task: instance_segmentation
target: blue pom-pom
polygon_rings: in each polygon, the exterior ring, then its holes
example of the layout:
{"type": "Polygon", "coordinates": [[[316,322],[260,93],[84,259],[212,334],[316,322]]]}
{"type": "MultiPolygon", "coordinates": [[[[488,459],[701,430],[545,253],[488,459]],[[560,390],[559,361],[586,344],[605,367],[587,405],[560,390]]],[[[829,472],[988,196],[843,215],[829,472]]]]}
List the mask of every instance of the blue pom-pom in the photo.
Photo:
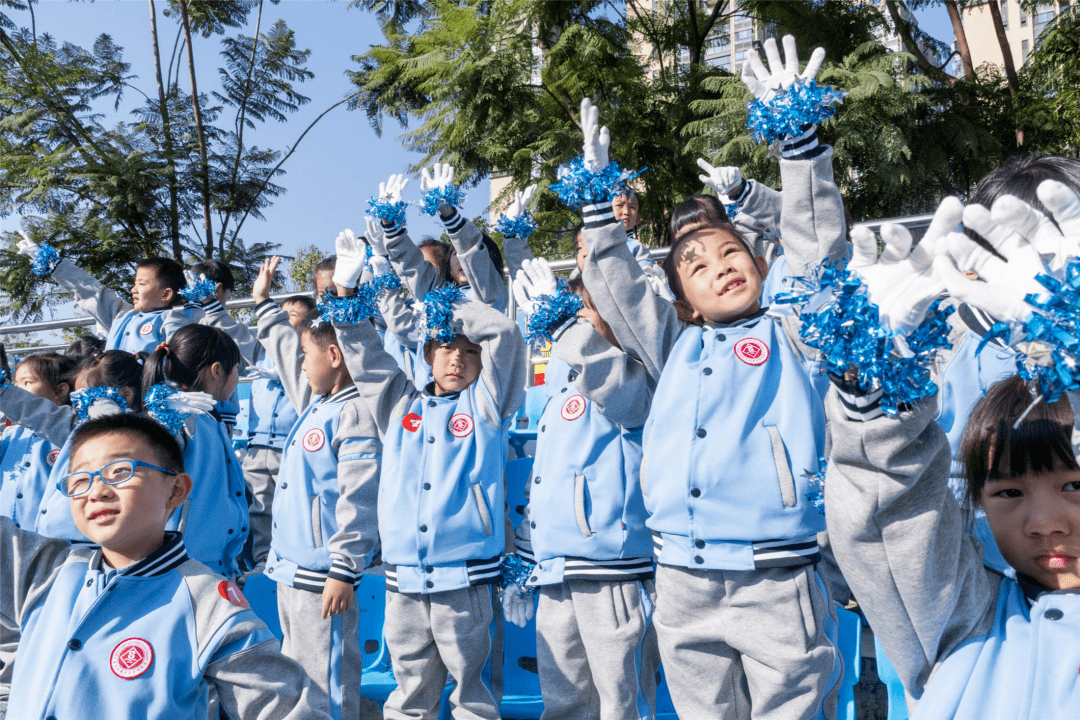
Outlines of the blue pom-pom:
{"type": "Polygon", "coordinates": [[[408,205],[405,201],[392,202],[387,199],[381,199],[377,200],[372,196],[368,201],[370,214],[381,221],[391,225],[400,226],[405,224],[406,212],[408,205]]]}
{"type": "Polygon", "coordinates": [[[200,303],[205,300],[216,296],[216,284],[211,279],[204,278],[195,282],[194,284],[190,283],[182,289],[180,294],[187,300],[194,303],[200,303]]]}
{"type": "Polygon", "coordinates": [[[79,421],[87,420],[90,407],[95,402],[102,399],[108,400],[117,406],[121,412],[127,412],[129,408],[119,388],[110,386],[96,386],[82,389],[71,393],[70,398],[71,405],[79,421]]]}
{"type": "Polygon", "coordinates": [[[537,226],[531,214],[526,211],[523,215],[510,219],[504,213],[500,215],[493,229],[507,236],[517,237],[526,240],[536,230],[537,226]]]}
{"type": "Polygon", "coordinates": [[[770,144],[776,140],[799,135],[807,125],[817,125],[835,114],[836,108],[846,94],[827,86],[818,86],[815,79],[807,83],[796,83],[786,90],[780,90],[767,104],[758,99],[748,100],[748,119],[747,126],[756,140],[770,144]]]}
{"type": "Polygon", "coordinates": [[[818,469],[815,471],[807,471],[806,476],[809,480],[810,490],[805,497],[808,502],[823,515],[825,514],[824,503],[824,490],[825,478],[827,467],[828,458],[819,457],[818,464],[818,469]]]}
{"type": "Polygon", "coordinates": [[[377,284],[373,281],[360,284],[356,292],[347,297],[336,297],[328,292],[324,294],[318,305],[321,320],[336,325],[353,325],[379,315],[376,300],[378,289],[377,284]]]}
{"type": "Polygon", "coordinates": [[[144,395],[143,402],[145,412],[166,428],[176,438],[181,437],[185,417],[169,406],[168,400],[179,392],[177,389],[165,383],[154,384],[144,395]]]}
{"type": "Polygon", "coordinates": [[[865,288],[858,277],[848,271],[844,260],[832,262],[825,260],[806,277],[793,278],[797,289],[776,295],[775,303],[801,305],[801,338],[810,346],[821,351],[827,371],[842,377],[852,366],[858,371],[857,383],[864,393],[882,389],[882,410],[894,417],[900,408],[936,394],[938,388],[931,378],[930,370],[939,350],[950,347],[948,318],[956,308],[941,309],[939,301],[932,303],[919,327],[907,333],[894,333],[881,325],[877,306],[870,302],[865,288]],[[893,351],[896,345],[905,345],[910,352],[899,358],[893,351]]]}
{"type": "Polygon", "coordinates": [[[46,244],[40,245],[37,253],[31,264],[32,272],[37,276],[42,277],[50,275],[61,260],[59,252],[53,247],[46,244]]]}
{"type": "Polygon", "coordinates": [[[395,274],[391,273],[375,276],[372,281],[377,293],[393,291],[401,288],[401,282],[399,277],[395,274]]]}
{"type": "Polygon", "coordinates": [[[0,368],[0,387],[6,387],[12,385],[12,378],[10,374],[6,369],[0,368]]]}
{"type": "Polygon", "coordinates": [[[460,287],[454,284],[450,284],[430,291],[424,297],[422,315],[420,325],[426,339],[436,340],[440,342],[450,342],[459,334],[454,328],[453,303],[463,300],[465,296],[460,287]]]}
{"type": "Polygon", "coordinates": [[[431,216],[438,214],[440,205],[448,205],[454,207],[460,207],[464,202],[466,197],[460,186],[451,184],[447,186],[430,190],[423,196],[421,206],[421,213],[431,216]]]}
{"type": "Polygon", "coordinates": [[[728,216],[729,220],[733,220],[739,213],[739,203],[730,203],[725,205],[725,209],[728,216]]]}
{"type": "Polygon", "coordinates": [[[500,590],[504,591],[508,588],[517,585],[527,597],[536,594],[536,588],[525,585],[530,577],[535,565],[515,554],[505,555],[500,565],[500,577],[498,583],[500,590]]]}
{"type": "Polygon", "coordinates": [[[553,342],[552,332],[580,311],[583,306],[582,298],[569,290],[567,282],[561,277],[556,279],[558,289],[556,295],[542,295],[535,300],[533,312],[527,319],[527,331],[526,340],[531,343],[541,340],[553,342]]]}
{"type": "Polygon", "coordinates": [[[559,183],[550,185],[549,189],[556,193],[561,202],[572,209],[579,209],[586,205],[609,202],[614,198],[624,193],[625,182],[643,173],[647,167],[634,173],[625,172],[615,162],[611,162],[602,170],[597,173],[590,170],[585,166],[583,157],[579,156],[558,170],[559,183]]]}

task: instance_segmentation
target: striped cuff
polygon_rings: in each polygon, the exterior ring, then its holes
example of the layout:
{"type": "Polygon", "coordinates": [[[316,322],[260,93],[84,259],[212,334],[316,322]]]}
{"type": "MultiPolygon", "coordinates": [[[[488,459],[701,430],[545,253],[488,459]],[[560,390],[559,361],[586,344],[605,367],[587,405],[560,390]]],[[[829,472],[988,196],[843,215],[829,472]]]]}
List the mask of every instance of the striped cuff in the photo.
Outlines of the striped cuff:
{"type": "Polygon", "coordinates": [[[807,155],[819,145],[815,126],[809,125],[804,128],[803,133],[781,141],[780,146],[781,156],[786,159],[796,158],[807,155]]]}
{"type": "Polygon", "coordinates": [[[405,226],[385,222],[381,220],[381,224],[384,234],[387,239],[395,238],[401,235],[405,232],[405,226]]]}
{"type": "Polygon", "coordinates": [[[549,330],[549,334],[551,335],[552,342],[557,342],[564,333],[578,321],[578,317],[576,315],[572,315],[556,327],[549,330]]]}
{"type": "Polygon", "coordinates": [[[584,224],[585,229],[592,229],[616,222],[614,212],[610,203],[585,205],[582,209],[584,224]]]}
{"type": "Polygon", "coordinates": [[[464,225],[466,221],[457,210],[456,208],[451,208],[452,212],[450,215],[445,217],[440,214],[439,218],[448,233],[458,233],[464,225]]]}
{"type": "Polygon", "coordinates": [[[355,584],[358,578],[358,573],[354,572],[351,566],[339,554],[332,554],[332,564],[330,569],[327,574],[329,578],[335,579],[350,584],[355,584]]]}
{"type": "Polygon", "coordinates": [[[267,299],[256,306],[255,310],[256,318],[260,319],[265,316],[265,315],[278,309],[278,305],[271,299],[267,299]]]}
{"type": "Polygon", "coordinates": [[[855,382],[848,381],[830,373],[830,379],[837,389],[846,417],[851,420],[865,422],[881,416],[884,412],[881,406],[882,388],[866,393],[862,392],[855,382]]]}
{"type": "Polygon", "coordinates": [[[210,313],[224,312],[225,308],[217,298],[210,298],[202,302],[202,307],[205,312],[210,313]]]}
{"type": "Polygon", "coordinates": [[[734,203],[740,206],[745,202],[752,190],[753,180],[744,180],[742,185],[735,194],[727,194],[728,198],[734,203]]]}

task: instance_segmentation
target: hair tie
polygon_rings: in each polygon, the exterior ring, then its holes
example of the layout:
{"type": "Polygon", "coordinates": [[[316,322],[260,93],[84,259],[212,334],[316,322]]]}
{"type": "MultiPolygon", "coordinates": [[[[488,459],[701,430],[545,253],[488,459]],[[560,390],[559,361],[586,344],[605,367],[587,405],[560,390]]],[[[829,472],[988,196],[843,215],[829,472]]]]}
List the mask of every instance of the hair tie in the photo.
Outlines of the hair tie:
{"type": "Polygon", "coordinates": [[[166,355],[168,355],[170,351],[167,341],[163,341],[155,348],[155,352],[159,350],[164,350],[166,355]]]}

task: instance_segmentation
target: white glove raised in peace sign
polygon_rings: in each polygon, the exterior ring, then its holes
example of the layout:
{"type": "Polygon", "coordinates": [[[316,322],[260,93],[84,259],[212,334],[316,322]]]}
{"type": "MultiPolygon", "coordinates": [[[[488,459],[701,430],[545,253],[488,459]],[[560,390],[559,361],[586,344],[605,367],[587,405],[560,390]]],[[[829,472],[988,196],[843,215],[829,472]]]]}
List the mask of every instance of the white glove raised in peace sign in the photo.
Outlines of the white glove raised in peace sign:
{"type": "Polygon", "coordinates": [[[392,174],[385,183],[379,183],[379,199],[396,203],[402,201],[403,197],[403,191],[410,181],[402,174],[392,174]]]}
{"type": "Polygon", "coordinates": [[[730,199],[733,194],[743,186],[744,180],[738,167],[730,166],[713,166],[702,158],[697,158],[697,164],[706,174],[698,176],[703,184],[712,189],[719,195],[730,199]]]}
{"type": "Polygon", "coordinates": [[[598,173],[609,165],[609,155],[610,135],[607,127],[599,127],[599,110],[587,97],[582,99],[580,107],[581,125],[584,137],[583,153],[584,165],[590,172],[598,173]]]}
{"type": "Polygon", "coordinates": [[[21,230],[19,232],[23,239],[19,241],[17,245],[17,254],[27,256],[33,259],[37,256],[40,246],[31,239],[25,231],[21,230]]]}
{"type": "Polygon", "coordinates": [[[783,39],[786,63],[782,61],[774,38],[765,40],[764,47],[768,61],[768,68],[762,61],[756,50],[749,50],[748,58],[743,65],[741,79],[754,97],[766,104],[773,99],[779,90],[788,88],[797,82],[808,83],[815,77],[825,57],[824,48],[815,49],[804,71],[800,75],[795,37],[786,34],[783,39]]]}
{"type": "Polygon", "coordinates": [[[443,189],[453,184],[455,170],[453,166],[446,164],[435,163],[431,168],[430,172],[426,169],[422,169],[420,187],[421,191],[425,193],[432,190],[443,189]]]}
{"type": "Polygon", "coordinates": [[[348,289],[355,289],[366,262],[366,245],[362,240],[358,239],[351,229],[345,229],[336,237],[335,244],[336,262],[332,279],[335,284],[348,289]]]}
{"type": "Polygon", "coordinates": [[[557,279],[545,260],[538,258],[524,260],[514,279],[514,295],[520,309],[527,315],[532,315],[537,299],[543,295],[555,295],[558,291],[557,279]]]}
{"type": "Polygon", "coordinates": [[[515,191],[515,198],[505,213],[506,217],[511,220],[516,219],[524,215],[528,210],[528,206],[537,188],[536,183],[527,187],[522,191],[515,191]]]}

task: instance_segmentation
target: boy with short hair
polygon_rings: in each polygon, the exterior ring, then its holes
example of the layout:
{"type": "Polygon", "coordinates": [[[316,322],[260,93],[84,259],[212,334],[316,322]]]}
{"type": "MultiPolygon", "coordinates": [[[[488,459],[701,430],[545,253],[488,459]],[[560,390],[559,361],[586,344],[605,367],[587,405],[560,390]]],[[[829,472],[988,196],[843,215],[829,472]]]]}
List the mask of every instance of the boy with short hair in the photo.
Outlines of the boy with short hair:
{"type": "Polygon", "coordinates": [[[70,544],[17,529],[7,518],[0,518],[0,626],[8,634],[17,626],[20,637],[8,718],[85,717],[125,717],[166,718],[207,716],[208,692],[213,689],[231,718],[327,718],[309,707],[310,684],[300,668],[278,651],[275,639],[233,584],[187,556],[181,535],[163,530],[173,510],[185,502],[193,483],[184,471],[181,450],[168,431],[147,416],[122,414],[85,422],[74,434],[71,446],[71,474],[60,480],[79,530],[100,547],[70,544]]]}

